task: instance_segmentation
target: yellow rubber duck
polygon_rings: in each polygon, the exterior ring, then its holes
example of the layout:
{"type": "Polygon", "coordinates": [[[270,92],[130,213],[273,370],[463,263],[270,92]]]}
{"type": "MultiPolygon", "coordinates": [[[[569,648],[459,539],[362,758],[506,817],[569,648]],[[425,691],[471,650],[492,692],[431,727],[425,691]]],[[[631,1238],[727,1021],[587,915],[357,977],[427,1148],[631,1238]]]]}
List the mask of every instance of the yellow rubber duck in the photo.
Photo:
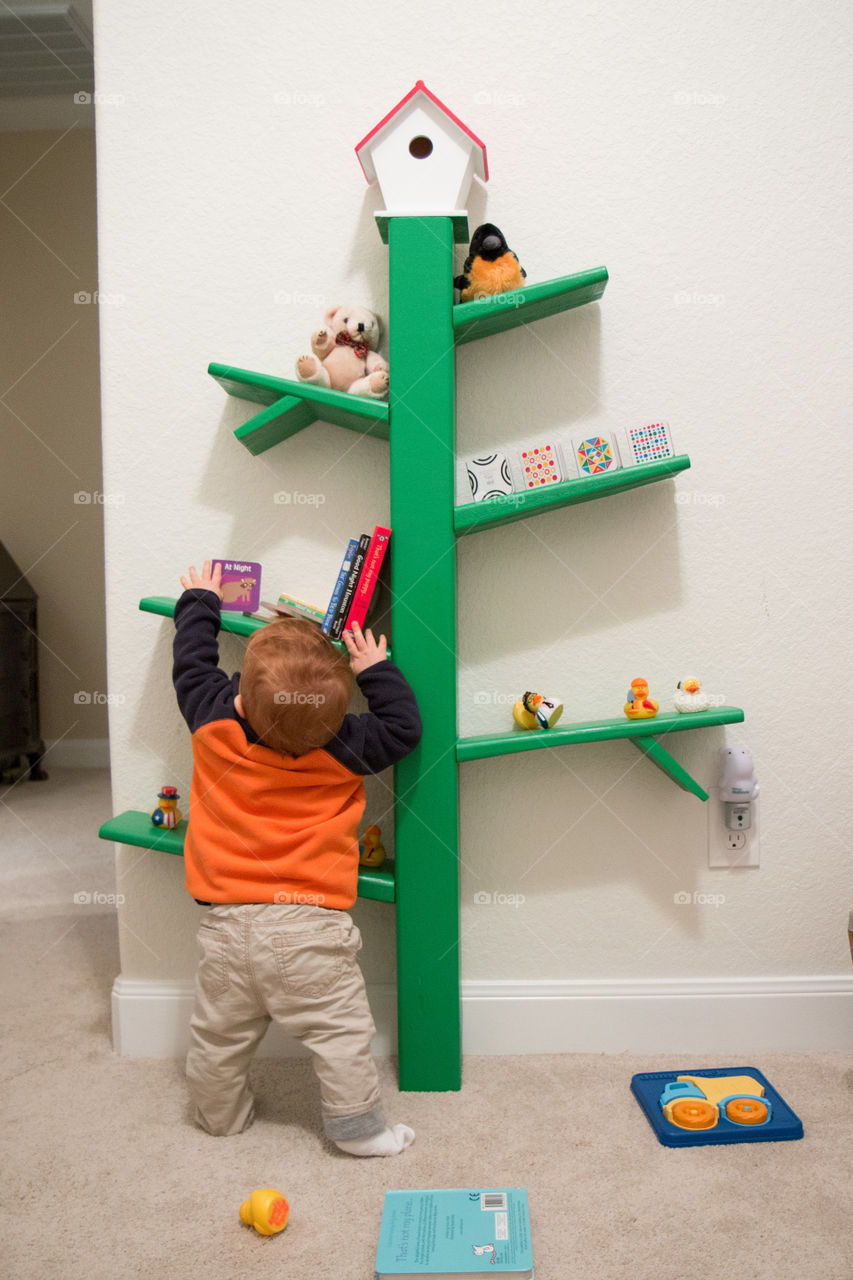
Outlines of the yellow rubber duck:
{"type": "Polygon", "coordinates": [[[364,866],[375,867],[381,866],[385,861],[387,854],[381,842],[381,829],[377,824],[372,824],[365,829],[360,846],[359,864],[364,866]]]}
{"type": "Polygon", "coordinates": [[[514,721],[522,728],[531,730],[543,728],[551,728],[558,722],[563,710],[563,704],[558,701],[533,692],[527,691],[513,706],[512,712],[514,721]]]}
{"type": "Polygon", "coordinates": [[[281,1192],[271,1188],[254,1190],[249,1198],[240,1205],[239,1216],[245,1224],[252,1226],[262,1235],[273,1235],[285,1229],[289,1215],[289,1204],[281,1192]]]}
{"type": "Polygon", "coordinates": [[[624,706],[624,713],[630,719],[653,718],[659,710],[659,704],[649,697],[649,689],[647,681],[641,678],[635,678],[631,683],[631,688],[628,694],[628,700],[624,706]]]}

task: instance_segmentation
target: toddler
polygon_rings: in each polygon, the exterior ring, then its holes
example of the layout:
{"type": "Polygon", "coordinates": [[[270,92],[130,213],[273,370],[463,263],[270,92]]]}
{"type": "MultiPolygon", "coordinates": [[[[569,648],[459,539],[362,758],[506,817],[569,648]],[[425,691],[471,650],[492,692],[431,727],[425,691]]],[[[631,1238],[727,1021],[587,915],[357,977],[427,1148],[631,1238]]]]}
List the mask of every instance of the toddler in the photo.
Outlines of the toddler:
{"type": "Polygon", "coordinates": [[[180,709],[191,730],[194,761],[185,860],[187,890],[208,909],[198,928],[200,954],[186,1074],[198,1124],[216,1136],[239,1133],[253,1121],[254,1102],[246,1081],[252,1057],[272,1018],[310,1049],[319,1084],[325,1134],[344,1151],[361,1156],[395,1155],[411,1143],[415,1133],[404,1124],[387,1127],[381,1104],[377,1071],[368,1047],[375,1030],[357,957],[362,938],[347,910],[356,901],[358,865],[357,827],[365,806],[363,776],[385,769],[415,749],[423,732],[414,693],[398,668],[386,658],[386,640],[356,626],[344,635],[349,662],[313,622],[296,617],[275,621],[256,631],[249,641],[242,673],[229,677],[218,666],[221,572],[207,561],[200,578],[193,565],[176,606],[173,678],[180,709]],[[368,714],[347,715],[354,675],[368,702],[368,714]]]}

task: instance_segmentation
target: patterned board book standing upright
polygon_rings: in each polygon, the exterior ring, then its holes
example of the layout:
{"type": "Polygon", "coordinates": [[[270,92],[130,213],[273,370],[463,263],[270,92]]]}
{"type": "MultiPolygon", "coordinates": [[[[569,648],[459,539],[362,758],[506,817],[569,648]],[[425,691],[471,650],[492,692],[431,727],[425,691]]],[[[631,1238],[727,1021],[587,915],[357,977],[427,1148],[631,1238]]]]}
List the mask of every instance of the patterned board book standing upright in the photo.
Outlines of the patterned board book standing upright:
{"type": "Polygon", "coordinates": [[[500,496],[504,496],[514,491],[513,481],[509,461],[504,453],[497,452],[468,459],[466,463],[466,470],[474,501],[481,501],[500,496]]]}
{"type": "Polygon", "coordinates": [[[595,433],[573,440],[573,454],[579,477],[584,478],[599,475],[611,470],[618,469],[621,465],[619,452],[615,438],[611,434],[595,433]]]}
{"type": "Polygon", "coordinates": [[[530,489],[561,481],[563,476],[556,445],[551,443],[527,446],[521,452],[522,475],[524,488],[530,489]]]}
{"type": "Polygon", "coordinates": [[[658,462],[673,457],[675,453],[671,433],[667,422],[662,421],[640,427],[627,429],[625,434],[627,439],[626,461],[628,465],[637,465],[645,463],[658,462]]]}

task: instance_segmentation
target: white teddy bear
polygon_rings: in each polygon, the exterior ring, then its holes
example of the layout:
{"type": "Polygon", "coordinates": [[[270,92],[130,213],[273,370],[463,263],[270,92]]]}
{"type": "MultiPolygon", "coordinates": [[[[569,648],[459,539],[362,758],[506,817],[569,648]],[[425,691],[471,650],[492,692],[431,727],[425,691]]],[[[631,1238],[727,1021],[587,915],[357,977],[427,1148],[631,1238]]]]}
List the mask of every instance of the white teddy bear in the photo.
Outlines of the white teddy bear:
{"type": "Polygon", "coordinates": [[[311,335],[312,355],[301,355],[296,362],[297,375],[300,381],[360,396],[380,399],[388,396],[389,372],[387,363],[377,352],[381,332],[379,318],[366,308],[355,306],[334,306],[326,313],[324,326],[311,335]]]}

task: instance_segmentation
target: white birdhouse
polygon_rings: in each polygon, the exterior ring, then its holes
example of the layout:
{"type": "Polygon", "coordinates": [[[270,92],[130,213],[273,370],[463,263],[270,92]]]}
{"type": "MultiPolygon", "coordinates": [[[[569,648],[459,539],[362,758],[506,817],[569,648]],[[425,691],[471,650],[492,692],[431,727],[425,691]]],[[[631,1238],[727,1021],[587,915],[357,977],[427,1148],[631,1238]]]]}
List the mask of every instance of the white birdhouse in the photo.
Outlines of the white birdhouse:
{"type": "Polygon", "coordinates": [[[485,145],[419,80],[410,92],[358,143],[355,149],[368,182],[378,181],[385,204],[384,214],[459,215],[464,212],[471,181],[475,174],[484,182],[489,180],[485,145]]]}

